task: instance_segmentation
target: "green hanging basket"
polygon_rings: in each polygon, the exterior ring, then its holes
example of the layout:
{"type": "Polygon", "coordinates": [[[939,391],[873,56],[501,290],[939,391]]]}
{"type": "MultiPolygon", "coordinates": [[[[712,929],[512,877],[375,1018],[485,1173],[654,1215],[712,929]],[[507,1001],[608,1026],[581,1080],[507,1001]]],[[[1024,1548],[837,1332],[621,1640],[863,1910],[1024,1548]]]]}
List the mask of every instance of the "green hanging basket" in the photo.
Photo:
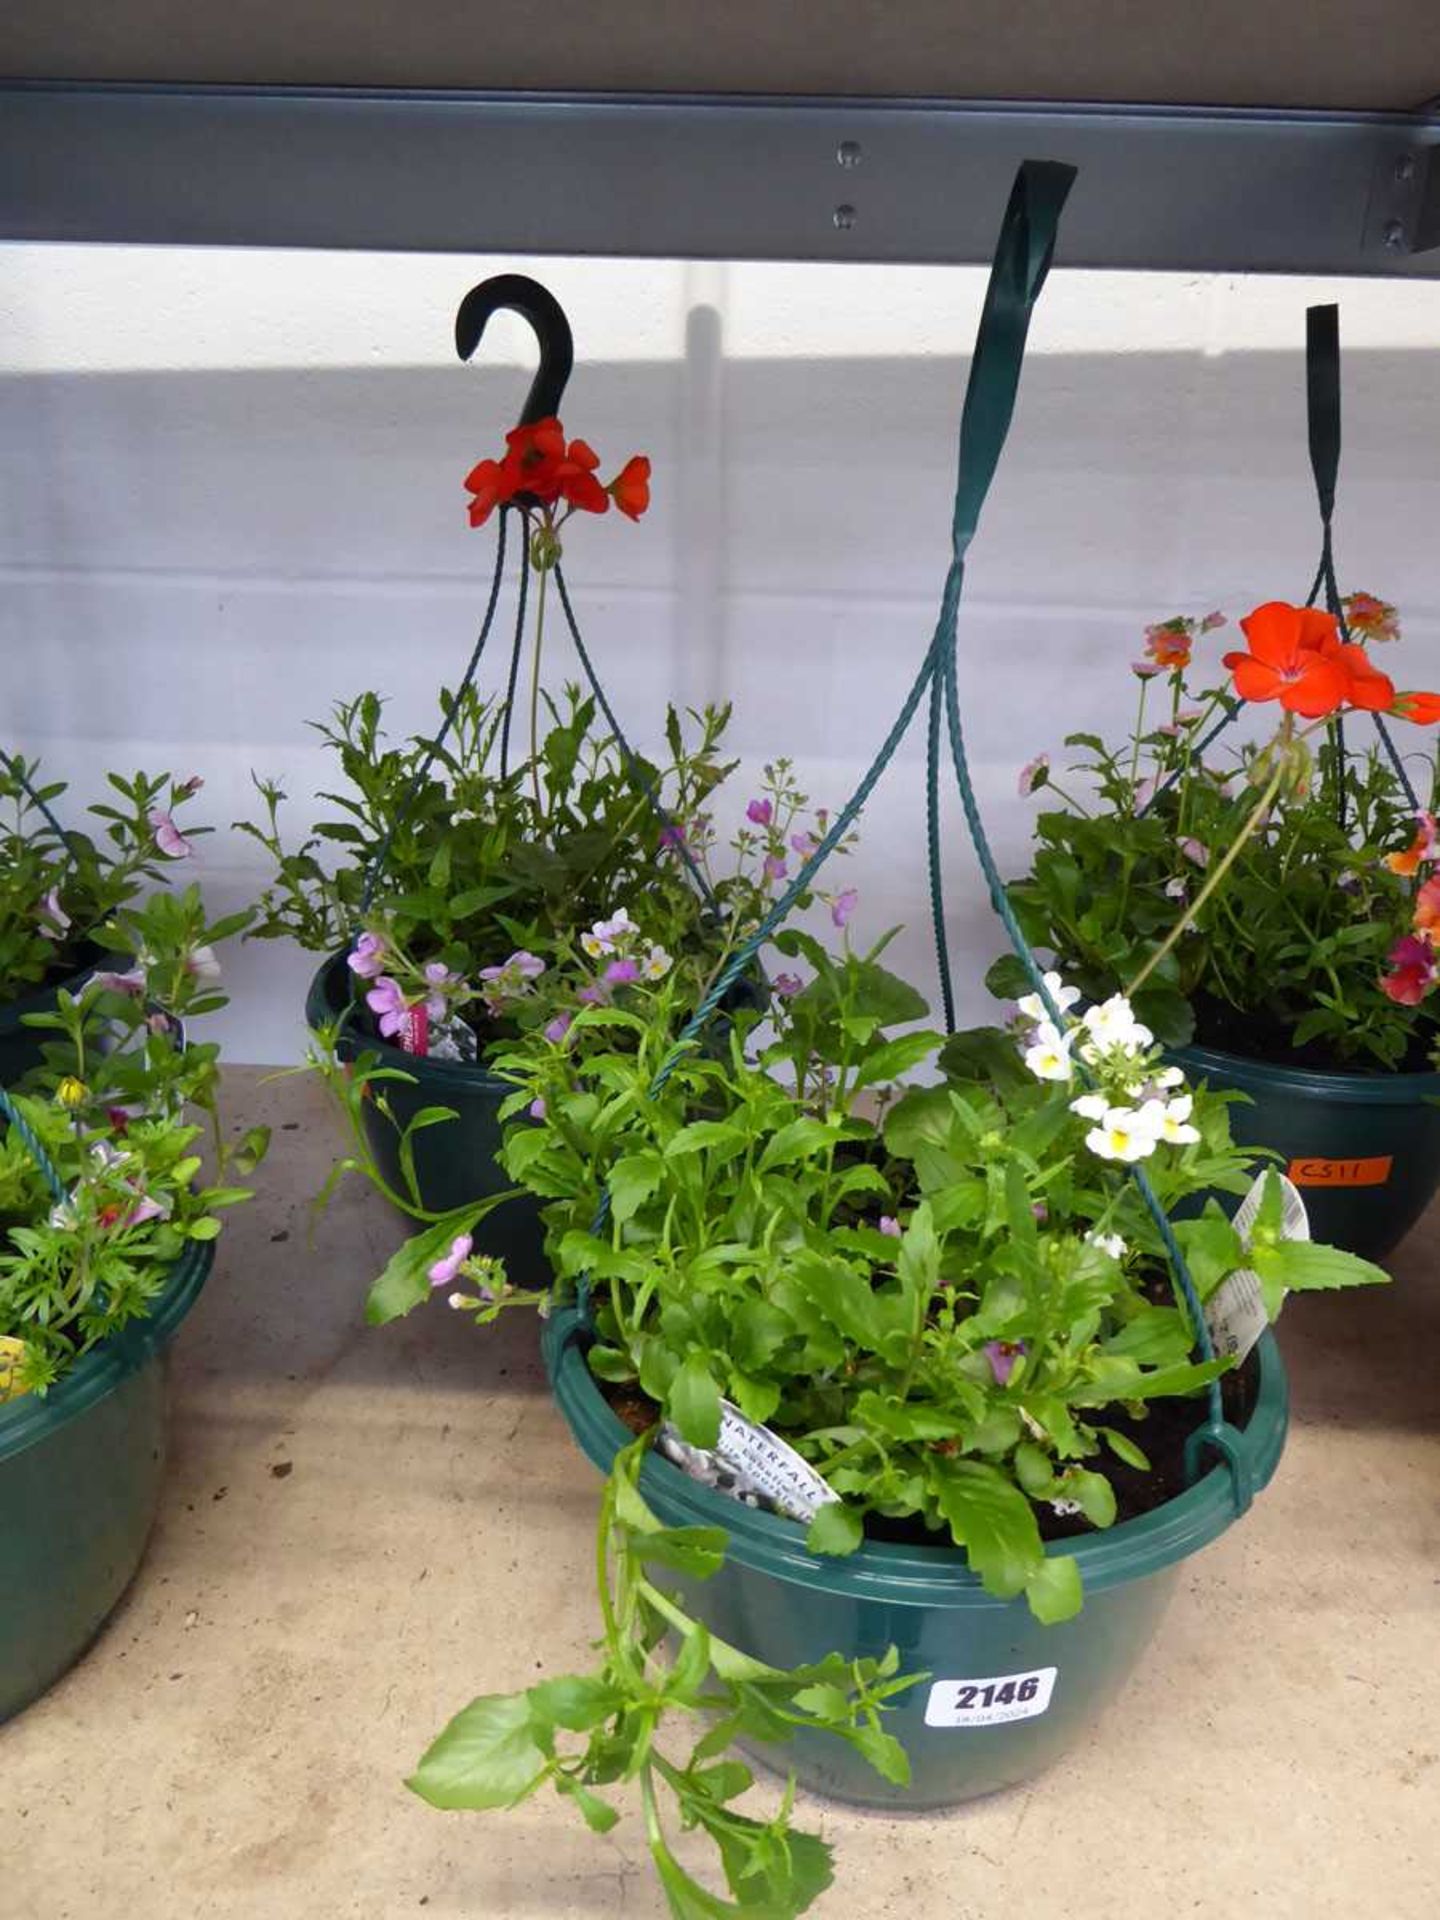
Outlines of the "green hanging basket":
{"type": "MultiPolygon", "coordinates": [[[[471,1204],[512,1184],[497,1159],[502,1137],[498,1110],[515,1089],[480,1065],[414,1056],[381,1039],[357,1033],[349,1022],[340,1031],[338,1050],[341,1060],[352,1061],[361,1053],[374,1053],[383,1067],[408,1074],[414,1084],[384,1082],[385,1094],[401,1128],[424,1107],[445,1106],[454,1110],[456,1119],[423,1129],[413,1139],[415,1174],[423,1206],[436,1214],[471,1204]]],[[[480,1223],[474,1234],[477,1251],[505,1260],[511,1279],[521,1287],[549,1282],[537,1204],[527,1195],[504,1204],[480,1223]]],[[[306,1019],[312,1030],[327,1026],[353,1012],[352,981],[345,948],[325,960],[313,980],[306,999],[306,1019]]],[[[399,1157],[397,1127],[367,1103],[364,1119],[367,1141],[388,1183],[403,1191],[405,1183],[399,1157]]]]}
{"type": "Polygon", "coordinates": [[[1417,1222],[1440,1184],[1440,1073],[1349,1074],[1293,1068],[1191,1045],[1168,1054],[1191,1080],[1248,1096],[1231,1107],[1232,1136],[1241,1144],[1274,1149],[1305,1202],[1313,1238],[1377,1261],[1393,1250],[1417,1222]]]}
{"type": "Polygon", "coordinates": [[[164,1474],[167,1420],[164,1361],[167,1344],[198,1297],[213,1264],[213,1242],[189,1243],[152,1311],[83,1356],[43,1398],[23,1396],[0,1407],[0,1722],[16,1713],[50,1687],[87,1649],[130,1584],[140,1564],[154,1521],[164,1474]]]}
{"type": "MultiPolygon", "coordinates": [[[[725,1564],[711,1580],[685,1585],[687,1609],[717,1634],[750,1655],[785,1669],[831,1653],[878,1658],[894,1643],[904,1670],[927,1672],[931,1678],[897,1699],[884,1724],[909,1754],[913,1776],[907,1788],[889,1786],[841,1741],[807,1733],[758,1756],[794,1769],[801,1786],[827,1797],[882,1809],[916,1811],[949,1807],[1033,1777],[1074,1747],[1124,1687],[1163,1615],[1185,1561],[1228,1529],[1239,1515],[1232,1473],[1222,1464],[1152,1513],[1062,1546],[1078,1560],[1087,1596],[1081,1613],[1057,1627],[1039,1625],[1022,1600],[1000,1602],[985,1593],[958,1549],[868,1543],[844,1559],[809,1554],[800,1524],[744,1507],[652,1454],[641,1477],[642,1493],[666,1526],[720,1526],[730,1535],[725,1564]]],[[[631,1436],[605,1400],[585,1361],[586,1327],[577,1309],[557,1313],[545,1327],[544,1355],[557,1402],[584,1454],[604,1473],[631,1436]]],[[[1268,1332],[1259,1343],[1259,1395],[1241,1442],[1254,1489],[1267,1485],[1283,1452],[1289,1396],[1278,1348],[1268,1332]]],[[[1196,1401],[1197,1426],[1204,1419],[1204,1399],[1196,1401]]]]}

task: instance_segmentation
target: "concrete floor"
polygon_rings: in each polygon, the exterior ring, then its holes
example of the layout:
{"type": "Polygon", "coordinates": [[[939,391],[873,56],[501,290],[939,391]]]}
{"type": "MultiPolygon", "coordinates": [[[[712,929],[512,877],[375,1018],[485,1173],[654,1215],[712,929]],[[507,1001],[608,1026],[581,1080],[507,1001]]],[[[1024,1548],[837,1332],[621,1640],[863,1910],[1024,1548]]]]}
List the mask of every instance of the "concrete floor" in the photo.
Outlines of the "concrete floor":
{"type": "MultiPolygon", "coordinates": [[[[232,1073],[235,1116],[275,1122],[275,1146],[260,1200],[237,1217],[174,1356],[174,1460],[156,1537],[136,1585],[86,1660],[0,1736],[0,1913],[8,1920],[396,1920],[400,1916],[582,1920],[662,1916],[634,1814],[602,1840],[550,1799],[508,1815],[440,1815],[409,1796],[400,1779],[436,1730],[464,1701],[582,1661],[592,1628],[589,1561],[595,1484],[548,1403],[529,1321],[479,1335],[439,1308],[379,1333],[362,1325],[362,1293],[401,1230],[369,1193],[347,1192],[307,1244],[306,1198],[317,1189],[337,1132],[313,1086],[232,1073]]],[[[838,1879],[820,1913],[911,1920],[1237,1920],[1430,1920],[1440,1909],[1440,1283],[1431,1252],[1436,1213],[1398,1261],[1390,1290],[1294,1303],[1282,1326],[1297,1412],[1280,1477],[1245,1522],[1191,1564],[1163,1635],[1128,1690],[1080,1751],[1037,1784],[947,1816],[899,1820],[807,1805],[838,1849],[838,1879]]]]}

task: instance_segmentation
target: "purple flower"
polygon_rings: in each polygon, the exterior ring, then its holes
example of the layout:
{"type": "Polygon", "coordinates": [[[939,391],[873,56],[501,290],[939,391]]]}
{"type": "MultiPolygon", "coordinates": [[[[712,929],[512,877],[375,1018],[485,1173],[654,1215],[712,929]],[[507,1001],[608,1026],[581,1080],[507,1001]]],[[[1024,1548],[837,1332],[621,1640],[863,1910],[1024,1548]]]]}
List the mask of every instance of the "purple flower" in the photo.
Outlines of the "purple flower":
{"type": "Polygon", "coordinates": [[[461,1267],[471,1254],[473,1242],[470,1235],[462,1234],[455,1237],[452,1241],[449,1253],[437,1260],[429,1267],[427,1276],[432,1288],[453,1285],[461,1267]]]}
{"type": "Polygon", "coordinates": [[[169,813],[158,809],[148,814],[148,821],[154,831],[157,848],[169,858],[178,860],[190,856],[193,850],[191,844],[179,831],[169,813]]]}
{"type": "Polygon", "coordinates": [[[1022,1341],[1013,1343],[999,1340],[985,1342],[982,1350],[989,1364],[996,1384],[1002,1388],[1007,1385],[1018,1361],[1026,1352],[1026,1343],[1022,1341]]]}
{"type": "Polygon", "coordinates": [[[851,888],[843,891],[834,898],[831,904],[831,915],[833,924],[841,930],[846,927],[858,902],[858,890],[851,888]]]}
{"type": "Polygon", "coordinates": [[[538,1097],[532,1101],[527,1111],[530,1118],[539,1121],[546,1117],[547,1109],[546,1100],[542,1097],[538,1097]]]}
{"type": "Polygon", "coordinates": [[[1132,672],[1141,679],[1149,679],[1167,670],[1161,663],[1148,660],[1132,662],[1132,672]]]}
{"type": "Polygon", "coordinates": [[[770,853],[766,857],[762,866],[766,880],[773,882],[785,878],[787,871],[787,864],[784,856],[777,853],[770,853]]]}
{"type": "Polygon", "coordinates": [[[176,800],[193,797],[205,784],[201,775],[193,774],[174,786],[174,796],[176,800]]]}
{"type": "Polygon", "coordinates": [[[1133,809],[1137,814],[1143,811],[1154,797],[1158,783],[1154,776],[1147,776],[1135,785],[1132,796],[1133,809]]]}
{"type": "Polygon", "coordinates": [[[683,827],[673,823],[667,823],[662,827],[659,837],[659,845],[662,850],[683,850],[686,845],[686,835],[683,827]]]}
{"type": "Polygon", "coordinates": [[[803,982],[798,975],[783,972],[776,975],[772,983],[772,991],[782,999],[792,998],[802,990],[803,982]]]}
{"type": "Polygon", "coordinates": [[[1037,1222],[1044,1223],[1048,1218],[1048,1206],[1042,1201],[1036,1201],[1031,1204],[1032,1215],[1037,1222]]]}
{"type": "Polygon", "coordinates": [[[790,837],[790,846],[795,853],[805,859],[810,858],[816,851],[820,843],[814,834],[807,831],[793,833],[790,837]]]}
{"type": "Polygon", "coordinates": [[[401,1031],[409,1010],[403,991],[396,980],[388,976],[381,976],[366,996],[366,1004],[378,1017],[379,1031],[383,1037],[393,1037],[401,1031]]]}
{"type": "Polygon", "coordinates": [[[879,1232],[887,1237],[900,1238],[902,1234],[902,1230],[897,1218],[890,1216],[881,1216],[878,1225],[879,1232]]]}
{"type": "Polygon", "coordinates": [[[556,1044],[560,1043],[567,1034],[573,1021],[573,1015],[567,1011],[562,1011],[544,1027],[543,1032],[546,1039],[556,1044]]]}
{"type": "Polygon", "coordinates": [[[753,799],[747,805],[746,816],[749,821],[757,826],[768,827],[773,820],[773,805],[769,799],[753,799]]]}
{"type": "Polygon", "coordinates": [[[1027,797],[1039,788],[1047,784],[1049,777],[1049,755],[1043,752],[1024,765],[1018,777],[1018,792],[1021,797],[1027,797]]]}
{"type": "Polygon", "coordinates": [[[580,988],[577,993],[577,999],[583,1006],[598,1006],[608,1004],[608,996],[602,986],[597,983],[590,983],[580,988]]]}
{"type": "Polygon", "coordinates": [[[1210,857],[1208,849],[1195,836],[1187,836],[1179,841],[1179,851],[1197,866],[1203,869],[1207,867],[1210,857]]]}
{"type": "Polygon", "coordinates": [[[629,985],[639,980],[641,971],[639,963],[635,959],[628,957],[622,957],[611,962],[607,965],[602,976],[604,984],[610,986],[629,985]]]}
{"type": "Polygon", "coordinates": [[[387,959],[386,943],[383,936],[367,931],[360,935],[353,950],[347,958],[348,968],[362,979],[375,979],[382,973],[387,959]]]}
{"type": "Polygon", "coordinates": [[[125,1217],[122,1224],[127,1227],[139,1225],[153,1219],[164,1217],[167,1209],[161,1202],[148,1195],[141,1195],[125,1217]]]}

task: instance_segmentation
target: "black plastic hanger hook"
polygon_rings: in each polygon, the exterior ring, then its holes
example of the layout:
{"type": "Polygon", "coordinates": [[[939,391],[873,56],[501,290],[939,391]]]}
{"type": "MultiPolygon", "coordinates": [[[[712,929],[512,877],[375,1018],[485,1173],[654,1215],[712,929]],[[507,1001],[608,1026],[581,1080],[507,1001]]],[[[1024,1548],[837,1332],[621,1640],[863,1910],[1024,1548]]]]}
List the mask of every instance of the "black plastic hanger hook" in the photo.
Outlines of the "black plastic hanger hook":
{"type": "Polygon", "coordinates": [[[466,295],[456,314],[455,339],[460,360],[468,362],[477,349],[489,319],[501,308],[516,312],[528,321],[535,333],[540,353],[539,366],[517,424],[523,426],[559,415],[564,391],[573,367],[573,336],[566,315],[556,298],[541,283],[520,274],[501,274],[479,284],[466,295]]]}

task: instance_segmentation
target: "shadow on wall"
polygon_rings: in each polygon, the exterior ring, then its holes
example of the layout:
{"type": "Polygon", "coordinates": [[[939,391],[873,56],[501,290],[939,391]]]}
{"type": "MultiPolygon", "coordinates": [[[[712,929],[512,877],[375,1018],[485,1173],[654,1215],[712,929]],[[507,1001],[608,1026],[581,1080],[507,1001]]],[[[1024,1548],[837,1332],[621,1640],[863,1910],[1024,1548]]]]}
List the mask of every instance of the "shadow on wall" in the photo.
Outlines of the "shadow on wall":
{"type": "MultiPolygon", "coordinates": [[[[456,368],[17,376],[0,380],[0,634],[8,667],[3,737],[93,795],[108,764],[203,770],[213,821],[250,812],[252,766],[283,777],[300,822],[323,771],[307,722],[367,685],[386,692],[397,731],[429,723],[439,682],[454,682],[470,647],[491,560],[490,533],[467,530],[462,475],[496,449],[529,384],[520,370],[456,368]]],[[[655,505],[644,523],[576,521],[566,563],[595,656],[622,717],[640,742],[652,737],[665,703],[734,698],[731,746],[752,766],[787,753],[815,796],[833,805],[850,791],[897,710],[929,639],[946,564],[958,416],[968,364],[963,358],[724,359],[714,312],[692,310],[685,359],[581,365],[567,395],[567,424],[598,447],[607,473],[638,447],[655,460],[655,505]]],[[[1128,665],[1148,619],[1304,594],[1319,539],[1306,447],[1301,353],[1039,354],[1027,365],[1011,441],[971,558],[962,626],[962,678],[976,778],[1002,858],[1019,858],[1034,809],[1014,792],[1017,767],[1077,727],[1112,732],[1129,713],[1128,665]]],[[[1408,633],[1406,681],[1425,685],[1440,673],[1440,598],[1431,557],[1440,508],[1440,391],[1429,355],[1387,348],[1349,353],[1338,537],[1342,577],[1400,603],[1408,633]]],[[[875,892],[875,927],[906,920],[918,966],[926,952],[917,729],[870,812],[854,877],[875,892]]],[[[966,864],[950,901],[960,968],[982,968],[998,944],[966,864]]],[[[206,844],[206,863],[244,892],[255,872],[246,844],[222,833],[206,844]]],[[[232,1036],[259,1016],[265,949],[247,967],[253,1006],[231,1010],[232,1036]]],[[[272,1025],[245,1058],[290,1058],[291,1041],[272,1025]]]]}

